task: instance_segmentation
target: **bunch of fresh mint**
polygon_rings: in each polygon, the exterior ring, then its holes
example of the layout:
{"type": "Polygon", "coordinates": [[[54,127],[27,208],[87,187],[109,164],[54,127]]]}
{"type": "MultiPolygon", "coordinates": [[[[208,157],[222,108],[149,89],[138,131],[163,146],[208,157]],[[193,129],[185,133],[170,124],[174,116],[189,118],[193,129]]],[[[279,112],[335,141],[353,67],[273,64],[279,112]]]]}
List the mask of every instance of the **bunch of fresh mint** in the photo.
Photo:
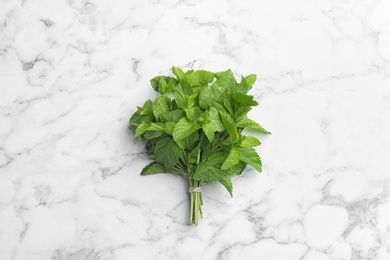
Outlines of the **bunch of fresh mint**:
{"type": "Polygon", "coordinates": [[[202,182],[218,181],[225,187],[232,197],[232,186],[231,177],[242,173],[247,164],[255,168],[260,173],[262,169],[261,160],[254,147],[259,146],[260,142],[256,137],[243,135],[242,131],[247,128],[266,134],[271,134],[254,121],[248,118],[247,114],[253,106],[259,105],[252,96],[247,94],[256,80],[256,74],[241,78],[241,82],[237,82],[231,70],[215,73],[202,70],[183,72],[179,67],[173,67],[172,72],[177,77],[165,76],[157,76],[150,81],[154,90],[158,91],[161,95],[154,100],[147,100],[142,107],[137,107],[137,111],[131,117],[130,124],[135,127],[135,138],[141,137],[146,139],[146,152],[153,161],[142,169],[141,175],[147,175],[159,173],[171,173],[182,174],[188,178],[191,195],[191,204],[190,223],[198,224],[199,216],[203,217],[201,207],[203,203],[201,190],[202,182]]]}

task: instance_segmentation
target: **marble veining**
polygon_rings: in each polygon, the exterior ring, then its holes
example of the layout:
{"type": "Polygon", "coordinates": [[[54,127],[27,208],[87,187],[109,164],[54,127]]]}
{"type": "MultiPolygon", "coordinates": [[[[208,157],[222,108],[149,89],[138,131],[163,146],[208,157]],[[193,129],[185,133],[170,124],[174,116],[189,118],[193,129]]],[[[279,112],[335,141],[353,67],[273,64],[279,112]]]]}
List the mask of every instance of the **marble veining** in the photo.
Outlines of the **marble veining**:
{"type": "Polygon", "coordinates": [[[2,0],[0,4],[0,259],[9,260],[207,259],[328,260],[390,260],[390,101],[390,2],[385,0],[352,1],[302,0],[255,1],[155,0],[144,1],[2,0]],[[264,165],[261,175],[250,169],[233,179],[234,196],[233,200],[219,183],[209,183],[204,188],[204,218],[198,227],[188,225],[189,205],[186,179],[172,175],[140,176],[139,172],[148,161],[141,140],[133,141],[133,134],[128,128],[128,118],[144,100],[156,97],[148,82],[154,75],[169,74],[172,64],[186,69],[233,70],[237,75],[258,74],[258,80],[251,92],[261,104],[250,115],[272,132],[271,136],[260,136],[263,144],[258,149],[264,165]]]}

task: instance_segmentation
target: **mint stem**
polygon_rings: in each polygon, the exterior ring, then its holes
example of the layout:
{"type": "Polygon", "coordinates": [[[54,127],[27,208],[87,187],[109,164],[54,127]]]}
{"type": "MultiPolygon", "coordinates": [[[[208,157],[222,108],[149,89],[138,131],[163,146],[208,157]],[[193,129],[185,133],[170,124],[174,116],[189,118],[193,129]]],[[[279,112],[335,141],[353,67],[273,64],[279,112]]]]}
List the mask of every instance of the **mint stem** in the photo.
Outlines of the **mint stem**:
{"type": "MultiPolygon", "coordinates": [[[[201,206],[203,205],[203,201],[201,192],[191,192],[190,197],[191,195],[190,206],[190,224],[193,224],[198,225],[199,221],[199,214],[201,218],[203,218],[203,214],[201,206]]],[[[192,187],[196,188],[201,187],[202,184],[201,181],[190,179],[189,178],[189,183],[190,187],[192,187]]]]}

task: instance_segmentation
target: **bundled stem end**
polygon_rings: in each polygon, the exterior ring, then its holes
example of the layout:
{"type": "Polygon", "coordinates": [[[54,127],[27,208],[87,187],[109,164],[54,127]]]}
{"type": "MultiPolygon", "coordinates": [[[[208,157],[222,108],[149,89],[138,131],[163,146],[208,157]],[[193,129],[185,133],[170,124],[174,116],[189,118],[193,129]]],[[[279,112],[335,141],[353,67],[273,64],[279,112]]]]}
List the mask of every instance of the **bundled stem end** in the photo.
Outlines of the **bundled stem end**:
{"type": "Polygon", "coordinates": [[[202,208],[203,202],[202,195],[201,191],[199,191],[196,189],[202,187],[202,182],[197,180],[189,179],[189,182],[190,190],[190,224],[195,224],[195,226],[197,226],[199,222],[199,214],[201,219],[202,218],[203,218],[202,208]]]}

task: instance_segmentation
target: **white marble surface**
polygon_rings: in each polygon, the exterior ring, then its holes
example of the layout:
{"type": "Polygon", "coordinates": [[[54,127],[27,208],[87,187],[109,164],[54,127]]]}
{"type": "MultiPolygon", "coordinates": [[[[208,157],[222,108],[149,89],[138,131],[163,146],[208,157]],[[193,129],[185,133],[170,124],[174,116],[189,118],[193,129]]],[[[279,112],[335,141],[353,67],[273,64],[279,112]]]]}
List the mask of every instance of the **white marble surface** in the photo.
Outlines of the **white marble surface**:
{"type": "Polygon", "coordinates": [[[328,1],[324,0],[228,1],[184,0],[124,1],[0,0],[0,260],[26,260],[187,259],[343,260],[366,259],[389,260],[390,254],[390,1],[362,0],[328,1]],[[187,183],[178,176],[165,175],[142,177],[138,174],[147,161],[142,142],[134,140],[128,128],[128,119],[138,105],[155,94],[149,84],[150,77],[168,73],[172,65],[195,69],[224,70],[230,68],[237,74],[258,74],[258,81],[252,91],[261,104],[250,114],[274,134],[262,138],[263,144],[258,150],[265,164],[261,175],[249,169],[242,176],[233,178],[234,199],[217,183],[207,184],[204,193],[204,218],[198,227],[187,225],[189,210],[187,183]]]}

